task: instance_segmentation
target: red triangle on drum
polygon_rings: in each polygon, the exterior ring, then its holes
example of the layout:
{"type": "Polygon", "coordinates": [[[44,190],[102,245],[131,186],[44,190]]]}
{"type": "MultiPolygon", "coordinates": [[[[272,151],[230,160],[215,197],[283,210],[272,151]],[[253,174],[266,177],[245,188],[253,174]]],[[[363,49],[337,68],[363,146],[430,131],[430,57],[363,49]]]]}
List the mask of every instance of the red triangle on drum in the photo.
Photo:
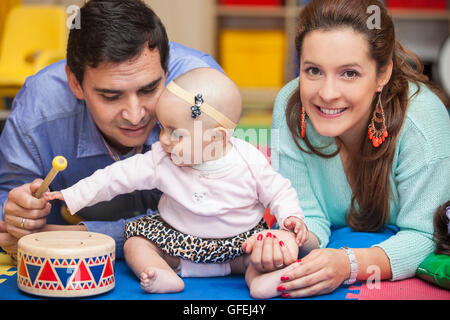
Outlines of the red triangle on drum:
{"type": "Polygon", "coordinates": [[[22,256],[21,262],[19,268],[19,275],[23,276],[23,277],[27,278],[29,277],[28,274],[23,258],[22,256]]]}
{"type": "Polygon", "coordinates": [[[112,267],[110,258],[108,256],[108,259],[106,263],[105,269],[103,274],[103,278],[105,278],[109,276],[113,275],[113,269],[112,267]]]}
{"type": "Polygon", "coordinates": [[[81,260],[81,262],[73,278],[72,279],[73,282],[78,281],[91,281],[92,279],[90,274],[88,270],[85,265],[84,260],[81,260]]]}
{"type": "Polygon", "coordinates": [[[58,279],[55,275],[53,270],[49,262],[49,260],[47,260],[42,270],[38,279],[38,280],[43,281],[58,281],[58,279]]]}

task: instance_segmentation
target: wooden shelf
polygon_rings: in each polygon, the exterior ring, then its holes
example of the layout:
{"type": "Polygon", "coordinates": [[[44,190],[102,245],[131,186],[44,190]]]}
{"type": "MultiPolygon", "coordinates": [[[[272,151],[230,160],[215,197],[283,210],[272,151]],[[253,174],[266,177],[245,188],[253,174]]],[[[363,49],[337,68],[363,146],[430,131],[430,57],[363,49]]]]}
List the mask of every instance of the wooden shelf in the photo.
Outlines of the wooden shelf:
{"type": "Polygon", "coordinates": [[[450,11],[446,10],[426,9],[408,9],[394,8],[390,8],[389,11],[394,19],[401,19],[424,20],[450,20],[450,11]]]}
{"type": "MultiPolygon", "coordinates": [[[[303,8],[297,4],[297,0],[286,0],[284,6],[250,6],[228,5],[216,5],[216,17],[219,22],[217,25],[218,31],[225,29],[258,29],[262,30],[267,29],[280,29],[285,31],[288,40],[286,51],[286,64],[284,70],[284,77],[286,83],[294,77],[294,35],[296,31],[297,18],[303,8]]],[[[390,14],[394,20],[410,23],[410,20],[420,22],[437,21],[440,23],[448,22],[448,30],[450,33],[450,10],[426,9],[392,8],[388,8],[390,14]]],[[[271,108],[275,99],[279,89],[275,88],[241,88],[242,97],[245,108],[261,110],[265,108],[271,108]]]]}
{"type": "MultiPolygon", "coordinates": [[[[281,18],[292,17],[297,17],[302,8],[294,6],[276,6],[272,7],[266,6],[252,6],[220,5],[217,10],[217,15],[221,17],[277,17],[281,18]]],[[[404,19],[427,20],[433,19],[436,20],[450,20],[450,10],[426,9],[388,8],[393,18],[404,19]]]]}
{"type": "Polygon", "coordinates": [[[10,110],[0,110],[0,120],[4,120],[9,116],[10,112],[10,110]]]}
{"type": "Polygon", "coordinates": [[[275,17],[284,18],[286,10],[284,6],[272,6],[274,7],[266,6],[247,6],[225,5],[219,5],[217,11],[217,15],[221,17],[275,17]]]}
{"type": "Polygon", "coordinates": [[[277,95],[281,88],[240,88],[241,95],[243,103],[243,107],[246,109],[272,109],[277,95]]]}

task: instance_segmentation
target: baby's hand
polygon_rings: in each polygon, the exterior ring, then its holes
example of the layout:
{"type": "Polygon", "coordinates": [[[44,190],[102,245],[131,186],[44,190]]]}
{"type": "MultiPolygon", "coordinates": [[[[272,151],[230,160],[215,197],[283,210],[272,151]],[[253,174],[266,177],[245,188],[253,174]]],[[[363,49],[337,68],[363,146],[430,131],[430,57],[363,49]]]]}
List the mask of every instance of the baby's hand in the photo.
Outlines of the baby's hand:
{"type": "Polygon", "coordinates": [[[303,220],[297,217],[291,216],[290,216],[284,220],[284,227],[289,230],[295,233],[298,246],[300,246],[306,241],[308,234],[308,230],[306,225],[303,220]]]}
{"type": "Polygon", "coordinates": [[[46,192],[43,194],[43,198],[47,201],[56,200],[60,200],[64,201],[64,199],[63,194],[59,191],[55,191],[53,192],[46,192]]]}

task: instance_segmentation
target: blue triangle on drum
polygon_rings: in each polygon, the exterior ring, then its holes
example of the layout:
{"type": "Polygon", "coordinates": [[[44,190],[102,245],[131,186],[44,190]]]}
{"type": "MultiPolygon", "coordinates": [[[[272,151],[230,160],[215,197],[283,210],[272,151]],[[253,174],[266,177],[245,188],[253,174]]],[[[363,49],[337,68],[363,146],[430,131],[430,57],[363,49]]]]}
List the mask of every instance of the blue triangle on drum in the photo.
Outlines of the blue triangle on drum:
{"type": "Polygon", "coordinates": [[[104,265],[98,265],[94,266],[89,266],[89,268],[92,274],[97,285],[99,285],[99,281],[102,275],[103,271],[104,265]]]}
{"type": "Polygon", "coordinates": [[[76,268],[68,267],[70,268],[64,267],[58,268],[54,267],[55,270],[64,287],[64,289],[67,285],[68,280],[73,273],[75,269],[76,268]]]}
{"type": "Polygon", "coordinates": [[[30,264],[26,264],[27,269],[31,280],[32,284],[34,284],[34,282],[40,270],[41,266],[32,265],[30,264]]]}

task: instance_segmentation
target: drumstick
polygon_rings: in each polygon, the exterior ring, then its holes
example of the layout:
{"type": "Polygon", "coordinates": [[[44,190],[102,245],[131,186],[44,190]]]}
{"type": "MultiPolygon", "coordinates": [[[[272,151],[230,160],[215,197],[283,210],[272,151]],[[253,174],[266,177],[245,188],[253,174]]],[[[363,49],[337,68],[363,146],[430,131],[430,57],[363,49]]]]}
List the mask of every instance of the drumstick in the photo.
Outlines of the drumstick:
{"type": "Polygon", "coordinates": [[[54,179],[59,171],[62,171],[66,169],[67,165],[67,160],[62,156],[55,156],[52,162],[52,168],[45,178],[43,182],[40,186],[38,190],[35,192],[34,197],[39,199],[54,179]]]}

